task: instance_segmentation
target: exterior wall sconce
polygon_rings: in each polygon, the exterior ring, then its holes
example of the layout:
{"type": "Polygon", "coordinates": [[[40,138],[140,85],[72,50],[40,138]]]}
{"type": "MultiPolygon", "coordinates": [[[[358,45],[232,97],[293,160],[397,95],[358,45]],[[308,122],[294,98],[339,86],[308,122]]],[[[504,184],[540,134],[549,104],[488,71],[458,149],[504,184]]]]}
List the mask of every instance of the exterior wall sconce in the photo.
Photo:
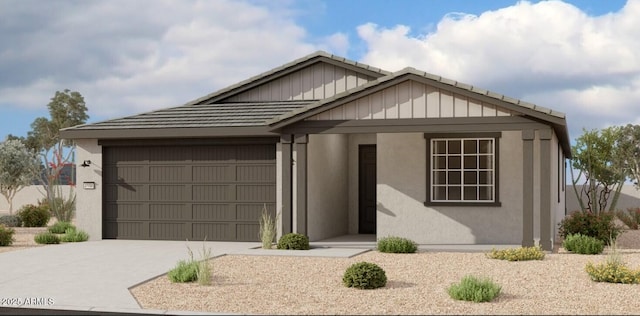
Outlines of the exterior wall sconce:
{"type": "Polygon", "coordinates": [[[86,167],[90,166],[91,162],[91,160],[84,160],[82,164],[81,165],[82,167],[86,167]]]}

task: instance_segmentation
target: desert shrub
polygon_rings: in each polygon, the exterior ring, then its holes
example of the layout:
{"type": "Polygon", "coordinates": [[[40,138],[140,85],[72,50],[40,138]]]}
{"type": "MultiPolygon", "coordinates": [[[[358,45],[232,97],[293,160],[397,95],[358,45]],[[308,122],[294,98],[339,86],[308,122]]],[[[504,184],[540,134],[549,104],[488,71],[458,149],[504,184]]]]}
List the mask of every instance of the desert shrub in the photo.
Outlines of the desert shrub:
{"type": "Polygon", "coordinates": [[[5,215],[0,217],[0,224],[3,224],[8,227],[21,227],[22,225],[22,219],[17,215],[5,215]]]}
{"type": "Polygon", "coordinates": [[[416,243],[409,239],[400,237],[390,236],[379,239],[377,246],[377,250],[381,252],[388,253],[413,253],[417,251],[417,247],[416,243]]]}
{"type": "Polygon", "coordinates": [[[280,237],[277,245],[277,249],[298,250],[310,250],[309,240],[307,236],[302,234],[294,233],[289,233],[280,237]]]}
{"type": "Polygon", "coordinates": [[[50,232],[45,232],[37,234],[34,238],[34,241],[39,244],[59,244],[61,240],[59,236],[50,232]]]}
{"type": "Polygon", "coordinates": [[[500,250],[492,249],[492,251],[486,254],[487,258],[513,261],[544,260],[545,255],[544,251],[538,246],[532,247],[525,247],[505,249],[500,250]]]}
{"type": "Polygon", "coordinates": [[[467,274],[458,284],[453,284],[446,290],[452,299],[477,302],[488,302],[492,300],[501,293],[501,287],[489,279],[485,278],[481,279],[467,274]]]}
{"type": "Polygon", "coordinates": [[[198,272],[199,268],[199,264],[197,261],[191,260],[188,261],[180,260],[177,264],[175,268],[168,272],[168,276],[170,281],[176,283],[180,283],[193,282],[197,280],[198,272]]]}
{"type": "Polygon", "coordinates": [[[563,247],[568,251],[580,254],[599,254],[603,252],[604,246],[604,242],[593,237],[579,234],[573,234],[567,236],[563,242],[563,247]]]}
{"type": "Polygon", "coordinates": [[[615,240],[621,231],[621,228],[616,226],[614,222],[615,216],[614,212],[600,212],[598,215],[588,211],[574,211],[567,217],[562,220],[559,225],[559,235],[565,238],[570,235],[575,234],[580,234],[597,238],[608,245],[610,240],[615,240]]]}
{"type": "Polygon", "coordinates": [[[61,241],[66,242],[83,242],[89,240],[89,234],[82,230],[78,230],[74,227],[67,229],[61,239],[61,241]]]}
{"type": "Polygon", "coordinates": [[[15,232],[13,228],[5,226],[4,224],[0,224],[0,246],[10,246],[15,240],[13,236],[15,232]]]}
{"type": "Polygon", "coordinates": [[[48,228],[48,231],[55,234],[63,234],[70,228],[74,228],[75,230],[75,226],[69,222],[60,221],[55,223],[55,224],[48,228]]]}
{"type": "Polygon", "coordinates": [[[23,222],[24,227],[42,227],[46,226],[51,216],[51,214],[46,206],[39,206],[28,204],[21,207],[18,213],[23,222]]]}
{"type": "Polygon", "coordinates": [[[640,221],[640,208],[630,208],[625,211],[619,209],[616,213],[617,218],[621,221],[629,228],[635,230],[639,229],[640,221]]]}
{"type": "Polygon", "coordinates": [[[387,279],[385,271],[376,264],[367,262],[359,262],[348,267],[343,276],[343,284],[347,287],[352,287],[362,289],[373,289],[383,287],[386,285],[387,279]]]}
{"type": "Polygon", "coordinates": [[[605,262],[593,265],[591,262],[588,262],[585,268],[585,270],[589,275],[593,281],[598,282],[618,283],[629,284],[635,284],[640,283],[640,271],[635,271],[626,266],[626,264],[617,264],[610,262],[605,262]]]}
{"type": "Polygon", "coordinates": [[[276,236],[277,229],[276,228],[276,221],[272,218],[265,205],[263,208],[261,217],[259,221],[260,228],[259,231],[259,236],[261,240],[263,250],[264,249],[271,249],[276,236]]]}

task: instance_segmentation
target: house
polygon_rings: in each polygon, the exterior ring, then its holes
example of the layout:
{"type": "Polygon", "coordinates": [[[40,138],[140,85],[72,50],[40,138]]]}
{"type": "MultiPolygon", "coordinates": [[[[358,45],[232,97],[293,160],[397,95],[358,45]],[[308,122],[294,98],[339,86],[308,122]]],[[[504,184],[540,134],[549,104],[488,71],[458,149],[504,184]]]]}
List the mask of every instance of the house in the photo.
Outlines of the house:
{"type": "Polygon", "coordinates": [[[546,249],[552,249],[558,220],[565,215],[564,162],[571,154],[565,114],[408,67],[393,73],[319,51],[178,107],[64,129],[61,136],[76,141],[78,160],[89,166],[78,168],[77,223],[95,239],[106,238],[138,239],[258,241],[258,221],[263,207],[277,215],[279,235],[290,232],[306,233],[312,241],[348,234],[374,234],[378,237],[394,235],[410,238],[420,244],[512,244],[533,245],[536,239],[546,249]]]}

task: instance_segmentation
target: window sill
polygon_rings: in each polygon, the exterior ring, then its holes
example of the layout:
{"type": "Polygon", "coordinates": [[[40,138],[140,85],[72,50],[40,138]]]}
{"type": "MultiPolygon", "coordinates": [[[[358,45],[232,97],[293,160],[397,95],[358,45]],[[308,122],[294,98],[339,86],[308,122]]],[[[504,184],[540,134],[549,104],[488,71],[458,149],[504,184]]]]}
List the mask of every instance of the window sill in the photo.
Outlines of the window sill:
{"type": "Polygon", "coordinates": [[[499,207],[501,206],[501,202],[450,202],[434,202],[426,201],[428,202],[424,202],[424,206],[442,206],[463,207],[476,207],[480,206],[487,207],[499,207]]]}

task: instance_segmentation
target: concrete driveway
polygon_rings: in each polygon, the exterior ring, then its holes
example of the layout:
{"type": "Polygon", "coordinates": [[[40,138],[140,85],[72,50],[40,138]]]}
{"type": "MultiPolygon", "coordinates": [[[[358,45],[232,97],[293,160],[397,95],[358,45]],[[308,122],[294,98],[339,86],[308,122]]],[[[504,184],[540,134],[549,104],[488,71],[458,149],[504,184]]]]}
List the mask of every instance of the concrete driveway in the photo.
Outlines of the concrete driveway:
{"type": "Polygon", "coordinates": [[[159,241],[103,240],[94,242],[71,243],[0,253],[0,307],[13,307],[17,304],[31,308],[71,309],[75,310],[112,311],[140,310],[140,306],[129,292],[128,288],[167,272],[176,265],[178,260],[188,259],[188,246],[192,249],[196,258],[204,245],[212,250],[212,255],[217,256],[230,253],[241,253],[250,248],[259,246],[259,243],[159,241]]]}

